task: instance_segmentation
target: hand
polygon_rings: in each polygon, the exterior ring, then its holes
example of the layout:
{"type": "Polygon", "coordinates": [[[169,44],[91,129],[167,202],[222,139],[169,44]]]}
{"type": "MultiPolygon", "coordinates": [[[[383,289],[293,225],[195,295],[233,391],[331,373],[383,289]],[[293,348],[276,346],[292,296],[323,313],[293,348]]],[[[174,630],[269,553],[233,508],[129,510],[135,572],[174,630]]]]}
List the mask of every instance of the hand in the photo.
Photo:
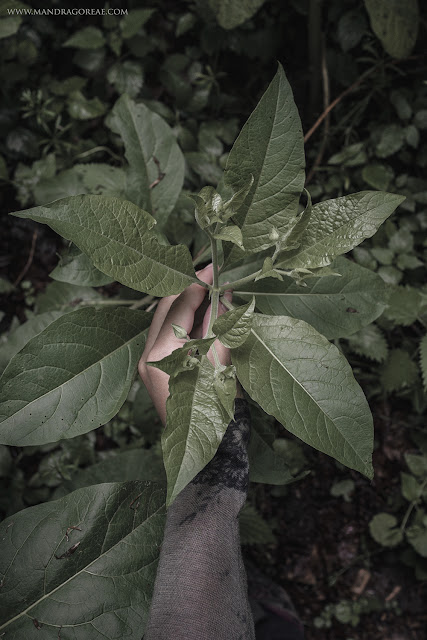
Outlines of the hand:
{"type": "MultiPolygon", "coordinates": [[[[159,302],[150,327],[145,348],[139,363],[138,370],[144,384],[163,423],[166,421],[166,401],[169,394],[168,382],[169,376],[161,370],[147,365],[147,362],[160,360],[185,344],[185,339],[180,339],[175,336],[171,323],[182,326],[192,338],[199,338],[206,335],[210,318],[211,304],[208,308],[200,324],[195,327],[195,314],[206,298],[207,290],[200,285],[194,284],[185,289],[180,295],[171,296],[164,298],[159,302]]],[[[230,351],[217,340],[214,344],[221,364],[227,365],[231,363],[230,351]]],[[[210,285],[213,280],[212,265],[209,265],[197,273],[198,279],[210,285]]],[[[219,316],[227,310],[220,303],[218,312],[219,316]]],[[[213,362],[212,352],[208,352],[208,358],[213,362]]],[[[227,292],[227,297],[231,300],[231,293],[227,292]]]]}

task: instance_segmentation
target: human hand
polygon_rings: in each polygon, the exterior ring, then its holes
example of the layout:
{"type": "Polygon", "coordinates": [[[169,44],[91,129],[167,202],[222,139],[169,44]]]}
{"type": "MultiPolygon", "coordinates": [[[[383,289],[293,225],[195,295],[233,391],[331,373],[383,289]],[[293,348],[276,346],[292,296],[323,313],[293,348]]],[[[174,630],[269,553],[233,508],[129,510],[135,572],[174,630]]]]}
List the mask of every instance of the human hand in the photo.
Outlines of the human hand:
{"type": "MultiPolygon", "coordinates": [[[[154,367],[150,366],[146,363],[158,361],[169,355],[176,349],[182,347],[185,343],[185,339],[176,338],[171,323],[181,326],[193,338],[205,337],[208,327],[211,309],[211,305],[209,305],[201,323],[195,327],[195,314],[204,301],[208,291],[202,285],[192,284],[180,294],[164,298],[159,302],[150,327],[145,348],[139,363],[138,370],[142,380],[163,423],[166,421],[166,401],[169,394],[168,382],[170,377],[164,372],[154,367]]],[[[226,365],[231,363],[230,351],[217,340],[214,344],[221,364],[226,365]]],[[[212,264],[197,273],[198,279],[210,285],[213,279],[212,264]]],[[[220,315],[227,310],[221,303],[217,314],[220,315]]],[[[213,357],[210,350],[207,357],[213,362],[213,357]]],[[[231,299],[231,293],[226,292],[227,299],[231,299]]]]}

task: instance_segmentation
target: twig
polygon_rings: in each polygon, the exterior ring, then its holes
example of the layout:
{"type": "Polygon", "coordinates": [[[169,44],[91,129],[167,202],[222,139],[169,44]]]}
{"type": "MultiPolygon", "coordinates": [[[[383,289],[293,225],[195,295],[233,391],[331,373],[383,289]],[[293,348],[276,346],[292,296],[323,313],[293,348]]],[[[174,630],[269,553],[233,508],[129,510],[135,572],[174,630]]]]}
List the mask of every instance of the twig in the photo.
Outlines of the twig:
{"type": "MultiPolygon", "coordinates": [[[[325,112],[328,107],[330,99],[330,95],[329,78],[327,64],[325,39],[323,34],[322,41],[322,53],[321,68],[322,74],[323,96],[323,105],[325,112]]],[[[329,133],[330,119],[329,111],[324,120],[324,125],[321,145],[315,160],[307,176],[306,183],[307,185],[311,180],[315,171],[321,162],[325,151],[329,133]]]]}
{"type": "Polygon", "coordinates": [[[384,64],[384,68],[395,66],[401,62],[404,62],[425,57],[425,54],[416,55],[410,56],[402,60],[391,60],[385,64],[382,60],[373,67],[365,72],[349,87],[345,90],[335,99],[327,107],[309,130],[304,137],[304,142],[307,142],[323,121],[341,100],[349,94],[355,89],[368,77],[384,64]]]}
{"type": "Polygon", "coordinates": [[[153,155],[153,160],[157,167],[158,171],[158,176],[149,186],[150,190],[157,186],[164,178],[166,174],[165,173],[161,171],[160,166],[159,160],[154,156],[153,155]]]}
{"type": "Polygon", "coordinates": [[[26,263],[24,267],[13,284],[14,288],[20,283],[25,276],[31,265],[34,257],[36,243],[38,234],[38,230],[34,230],[33,233],[31,246],[28,258],[26,263]]]}

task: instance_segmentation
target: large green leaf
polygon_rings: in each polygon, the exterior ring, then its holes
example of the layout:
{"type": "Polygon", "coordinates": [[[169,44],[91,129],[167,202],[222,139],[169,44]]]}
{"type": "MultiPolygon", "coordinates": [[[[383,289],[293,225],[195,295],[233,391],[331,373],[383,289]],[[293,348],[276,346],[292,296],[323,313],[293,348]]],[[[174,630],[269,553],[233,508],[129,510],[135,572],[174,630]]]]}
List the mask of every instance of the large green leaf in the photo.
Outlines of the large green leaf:
{"type": "Polygon", "coordinates": [[[154,218],[134,204],[111,197],[96,195],[81,195],[67,198],[42,206],[14,213],[16,217],[29,218],[48,225],[65,238],[71,241],[89,257],[94,265],[103,273],[131,288],[158,296],[166,296],[179,293],[196,280],[190,252],[184,245],[166,246],[160,244],[153,230],[155,223],[154,218]]]}
{"type": "Polygon", "coordinates": [[[0,635],[10,640],[37,640],[41,637],[51,640],[99,640],[125,638],[129,640],[140,640],[147,618],[164,523],[164,493],[155,485],[145,482],[101,484],[78,490],[61,499],[29,508],[14,515],[0,524],[0,537],[2,544],[0,563],[0,635]]]}
{"type": "Polygon", "coordinates": [[[19,326],[4,337],[4,342],[1,343],[0,360],[0,374],[2,373],[13,356],[21,350],[29,340],[42,331],[55,320],[62,316],[66,311],[48,311],[42,314],[36,315],[23,324],[19,326]]]}
{"type": "Polygon", "coordinates": [[[49,276],[58,281],[84,286],[102,286],[112,282],[112,278],[104,274],[95,267],[94,267],[89,258],[76,247],[72,246],[64,251],[62,255],[59,263],[49,276]]]}
{"type": "Polygon", "coordinates": [[[167,504],[171,504],[175,498],[185,487],[210,461],[214,457],[228,425],[229,419],[214,389],[214,369],[207,357],[203,357],[200,366],[171,378],[169,383],[170,395],[167,401],[167,417],[166,428],[162,435],[162,446],[168,484],[168,493],[167,504]]]}
{"type": "Polygon", "coordinates": [[[19,446],[42,444],[72,437],[89,431],[105,423],[113,417],[126,399],[145,340],[145,332],[150,324],[152,315],[145,312],[121,308],[109,309],[85,308],[60,317],[34,338],[13,358],[5,370],[1,379],[2,387],[0,394],[0,443],[19,446]]]}
{"type": "Polygon", "coordinates": [[[396,58],[405,58],[410,54],[416,42],[418,33],[419,19],[418,0],[364,0],[370,18],[371,26],[374,32],[380,40],[386,52],[390,55],[396,58]]]}
{"type": "Polygon", "coordinates": [[[269,278],[242,287],[243,291],[235,290],[238,295],[256,295],[256,307],[265,314],[276,315],[286,315],[306,321],[329,339],[349,336],[379,317],[386,307],[389,291],[380,276],[344,258],[338,258],[334,263],[334,270],[342,276],[326,276],[318,278],[310,278],[305,281],[306,286],[300,286],[292,279],[285,276],[283,282],[269,278]]]}
{"type": "Polygon", "coordinates": [[[313,447],[332,456],[340,462],[371,477],[372,473],[371,456],[373,445],[373,429],[372,418],[366,398],[353,376],[350,366],[340,351],[313,328],[303,321],[287,317],[265,316],[256,314],[250,337],[242,346],[232,351],[232,360],[236,367],[239,380],[244,388],[263,409],[282,423],[288,430],[313,447]]]}
{"type": "Polygon", "coordinates": [[[405,198],[396,194],[374,191],[365,191],[319,203],[312,208],[310,221],[305,232],[302,236],[299,248],[280,254],[277,261],[276,267],[289,268],[315,268],[325,266],[331,263],[335,257],[345,253],[362,242],[366,238],[373,236],[378,228],[393,212],[405,198]]]}
{"type": "Polygon", "coordinates": [[[283,69],[280,65],[277,73],[255,109],[241,131],[228,157],[224,178],[224,183],[235,191],[244,187],[253,175],[254,182],[243,204],[233,218],[234,222],[241,228],[246,251],[255,252],[267,248],[272,245],[270,234],[274,226],[283,233],[295,222],[300,194],[303,188],[305,176],[304,169],[305,164],[301,123],[290,86],[285,76],[283,69]]]}
{"type": "Polygon", "coordinates": [[[152,111],[143,104],[137,104],[125,94],[116,103],[110,115],[108,122],[110,128],[122,137],[125,147],[125,154],[130,166],[126,190],[127,198],[153,215],[163,224],[174,207],[183,186],[185,163],[183,155],[179,148],[172,130],[162,117],[152,111]],[[164,175],[161,178],[159,172],[164,175]]]}

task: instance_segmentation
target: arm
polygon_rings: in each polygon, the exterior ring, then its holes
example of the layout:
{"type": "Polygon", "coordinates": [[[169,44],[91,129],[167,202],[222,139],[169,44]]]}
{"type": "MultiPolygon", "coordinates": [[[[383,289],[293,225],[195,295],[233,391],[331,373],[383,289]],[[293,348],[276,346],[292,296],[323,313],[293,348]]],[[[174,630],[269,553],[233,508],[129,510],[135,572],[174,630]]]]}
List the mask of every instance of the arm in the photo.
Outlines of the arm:
{"type": "MultiPolygon", "coordinates": [[[[240,548],[238,514],[246,499],[248,480],[248,461],[246,447],[249,436],[249,412],[244,399],[236,399],[235,420],[231,422],[215,457],[180,494],[169,509],[149,619],[144,640],[251,640],[255,637],[252,617],[248,602],[246,579],[240,548]]],[[[180,324],[190,334],[193,329],[194,315],[204,298],[205,290],[195,284],[180,296],[162,301],[154,319],[140,366],[140,372],[161,417],[165,421],[165,405],[168,392],[168,376],[159,370],[145,365],[146,361],[159,359],[183,344],[173,334],[171,323],[180,324]]],[[[218,342],[217,347],[218,355],[224,364],[229,362],[229,352],[218,342]]],[[[208,268],[198,274],[199,278],[209,282],[212,270],[208,268]]],[[[203,324],[209,316],[209,309],[203,324]]]]}

